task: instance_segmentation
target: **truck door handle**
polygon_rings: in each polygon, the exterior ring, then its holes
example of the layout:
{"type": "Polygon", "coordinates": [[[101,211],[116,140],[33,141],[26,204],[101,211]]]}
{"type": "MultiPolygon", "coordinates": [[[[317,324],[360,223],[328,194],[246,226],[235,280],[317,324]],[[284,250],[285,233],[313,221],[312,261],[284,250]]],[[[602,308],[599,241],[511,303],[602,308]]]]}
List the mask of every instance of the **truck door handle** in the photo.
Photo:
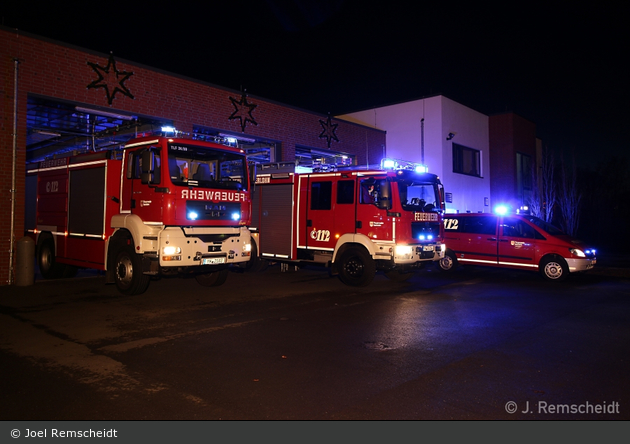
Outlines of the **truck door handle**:
{"type": "Polygon", "coordinates": [[[360,221],[356,221],[356,225],[355,225],[357,229],[363,228],[362,227],[362,222],[360,221]]]}
{"type": "Polygon", "coordinates": [[[495,241],[498,239],[494,237],[490,238],[486,239],[488,240],[491,241],[495,241]]]}
{"type": "Polygon", "coordinates": [[[505,239],[500,239],[500,242],[509,242],[509,240],[505,239]]]}
{"type": "Polygon", "coordinates": [[[311,227],[312,225],[312,219],[311,221],[310,219],[306,221],[306,225],[307,227],[311,227]]]}

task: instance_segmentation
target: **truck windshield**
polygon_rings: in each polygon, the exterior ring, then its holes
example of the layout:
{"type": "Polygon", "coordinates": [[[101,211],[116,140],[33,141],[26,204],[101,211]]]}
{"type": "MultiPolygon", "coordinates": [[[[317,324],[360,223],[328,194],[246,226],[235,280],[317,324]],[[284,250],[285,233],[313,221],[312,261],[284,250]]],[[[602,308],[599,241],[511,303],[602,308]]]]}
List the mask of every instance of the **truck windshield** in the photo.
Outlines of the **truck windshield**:
{"type": "Polygon", "coordinates": [[[174,185],[241,190],[247,188],[247,169],[245,156],[235,153],[191,145],[175,144],[169,144],[168,157],[169,174],[171,181],[174,185]]]}
{"type": "Polygon", "coordinates": [[[442,208],[440,186],[438,183],[414,180],[412,179],[405,179],[397,181],[402,206],[404,210],[409,211],[439,212],[442,208]]]}

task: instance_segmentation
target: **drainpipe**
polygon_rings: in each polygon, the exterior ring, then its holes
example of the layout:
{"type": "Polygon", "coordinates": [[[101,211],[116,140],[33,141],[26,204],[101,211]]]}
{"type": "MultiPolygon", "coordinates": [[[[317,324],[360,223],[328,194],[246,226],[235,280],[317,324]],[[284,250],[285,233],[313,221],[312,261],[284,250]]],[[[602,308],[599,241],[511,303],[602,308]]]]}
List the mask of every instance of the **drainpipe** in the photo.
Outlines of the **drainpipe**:
{"type": "Polygon", "coordinates": [[[13,267],[14,245],[15,208],[16,192],[16,179],[17,157],[17,120],[18,98],[18,71],[19,61],[16,57],[14,60],[14,92],[13,127],[13,149],[12,168],[11,199],[11,220],[10,224],[9,271],[9,277],[8,281],[9,285],[13,284],[13,267]]]}

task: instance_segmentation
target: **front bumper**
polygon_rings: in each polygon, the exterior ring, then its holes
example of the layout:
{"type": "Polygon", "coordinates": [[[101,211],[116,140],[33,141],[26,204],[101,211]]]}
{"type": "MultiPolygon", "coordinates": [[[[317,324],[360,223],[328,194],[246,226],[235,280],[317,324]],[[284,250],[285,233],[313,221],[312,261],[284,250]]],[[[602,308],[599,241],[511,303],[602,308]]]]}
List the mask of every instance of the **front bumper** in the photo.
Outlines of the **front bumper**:
{"type": "Polygon", "coordinates": [[[566,259],[568,267],[570,272],[578,272],[587,271],[592,269],[596,263],[596,258],[579,258],[577,259],[566,259]]]}
{"type": "Polygon", "coordinates": [[[394,255],[393,259],[395,264],[400,265],[404,265],[413,264],[418,262],[431,261],[437,261],[444,257],[444,255],[446,248],[444,244],[438,243],[434,244],[417,244],[402,246],[394,246],[394,255]]]}
{"type": "Polygon", "coordinates": [[[250,259],[251,251],[251,238],[249,230],[244,227],[229,228],[223,227],[192,227],[188,228],[170,227],[163,230],[160,234],[158,243],[157,258],[161,267],[187,267],[207,265],[217,266],[237,264],[246,262],[250,259]]]}

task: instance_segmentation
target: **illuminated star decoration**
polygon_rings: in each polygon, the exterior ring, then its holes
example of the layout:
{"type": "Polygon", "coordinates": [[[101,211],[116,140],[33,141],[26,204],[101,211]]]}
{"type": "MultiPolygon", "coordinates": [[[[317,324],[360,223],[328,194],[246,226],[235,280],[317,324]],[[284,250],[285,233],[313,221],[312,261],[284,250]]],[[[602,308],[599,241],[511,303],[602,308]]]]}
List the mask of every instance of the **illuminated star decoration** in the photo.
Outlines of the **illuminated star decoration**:
{"type": "Polygon", "coordinates": [[[318,138],[327,138],[327,145],[330,149],[332,140],[339,142],[339,140],[336,134],[336,130],[338,125],[331,122],[330,114],[326,121],[318,120],[322,127],[322,131],[318,138]]]}
{"type": "Polygon", "coordinates": [[[248,121],[252,123],[252,124],[257,126],[257,123],[252,115],[253,110],[259,105],[248,103],[246,94],[244,92],[239,100],[229,96],[229,98],[233,105],[235,109],[229,118],[231,120],[239,119],[242,131],[244,133],[248,121]]]}
{"type": "Polygon", "coordinates": [[[108,100],[108,104],[111,105],[116,94],[119,92],[133,99],[134,97],[124,83],[129,77],[133,75],[133,72],[118,71],[113,55],[111,53],[106,67],[102,67],[96,63],[88,62],[87,63],[94,71],[98,75],[98,79],[91,82],[87,87],[88,89],[105,88],[108,100]]]}

